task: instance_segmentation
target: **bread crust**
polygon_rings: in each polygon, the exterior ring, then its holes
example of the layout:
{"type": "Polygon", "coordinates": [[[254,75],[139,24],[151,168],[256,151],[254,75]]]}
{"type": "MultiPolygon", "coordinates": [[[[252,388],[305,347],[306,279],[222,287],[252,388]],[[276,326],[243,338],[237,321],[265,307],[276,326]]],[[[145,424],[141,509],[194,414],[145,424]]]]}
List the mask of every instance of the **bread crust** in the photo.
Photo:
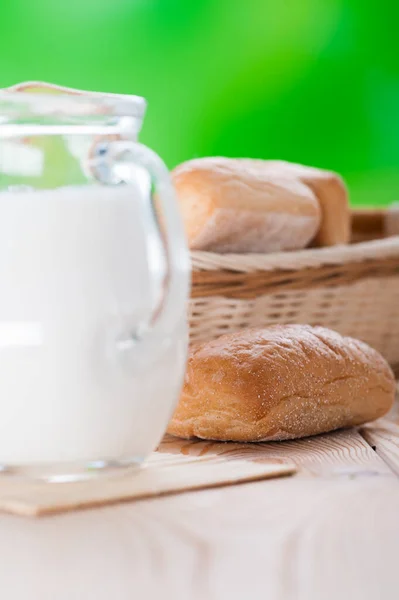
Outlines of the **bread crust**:
{"type": "Polygon", "coordinates": [[[314,237],[319,229],[321,214],[319,203],[313,191],[298,179],[290,175],[272,173],[264,161],[255,161],[216,157],[195,159],[182,164],[172,171],[172,178],[175,186],[190,249],[220,252],[268,252],[298,249],[306,247],[314,237]]]}
{"type": "Polygon", "coordinates": [[[275,176],[294,176],[313,191],[320,204],[321,212],[321,223],[312,245],[323,247],[349,243],[351,235],[351,219],[348,190],[342,178],[336,173],[324,170],[283,161],[266,161],[267,167],[275,176]]]}
{"type": "Polygon", "coordinates": [[[287,325],[260,329],[253,329],[223,336],[216,340],[194,346],[190,353],[184,387],[179,404],[168,427],[168,433],[184,438],[198,437],[203,439],[246,442],[293,439],[317,434],[341,428],[354,426],[379,418],[391,408],[395,392],[395,380],[389,365],[378,352],[361,342],[324,328],[301,325],[287,325]]]}

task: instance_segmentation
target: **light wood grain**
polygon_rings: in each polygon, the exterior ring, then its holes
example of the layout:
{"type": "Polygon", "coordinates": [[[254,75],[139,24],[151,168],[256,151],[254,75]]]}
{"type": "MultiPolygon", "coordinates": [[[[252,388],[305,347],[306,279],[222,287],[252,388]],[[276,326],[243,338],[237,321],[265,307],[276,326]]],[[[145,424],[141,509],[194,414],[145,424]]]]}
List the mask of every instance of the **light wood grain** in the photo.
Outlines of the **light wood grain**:
{"type": "Polygon", "coordinates": [[[92,600],[131,600],[138,597],[147,600],[241,600],[245,598],[282,600],[397,600],[397,562],[399,554],[399,483],[396,476],[356,431],[346,431],[293,443],[252,445],[239,448],[235,444],[208,445],[202,441],[192,445],[169,438],[161,445],[159,461],[188,456],[227,452],[227,456],[253,457],[261,461],[276,457],[291,460],[294,456],[301,471],[301,476],[195,492],[87,511],[67,514],[44,520],[30,520],[0,515],[0,590],[7,590],[7,600],[92,600]]]}
{"type": "Polygon", "coordinates": [[[39,516],[104,505],[123,501],[147,498],[192,490],[197,490],[290,475],[297,469],[292,462],[275,460],[257,462],[248,460],[238,460],[228,461],[222,456],[213,455],[201,457],[168,455],[156,453],[146,465],[110,477],[102,476],[82,481],[70,483],[50,483],[3,475],[0,479],[0,511],[23,516],[39,516]]]}
{"type": "Polygon", "coordinates": [[[376,423],[362,429],[362,434],[366,440],[375,451],[399,477],[399,425],[387,419],[381,420],[376,423]]]}
{"type": "MultiPolygon", "coordinates": [[[[0,589],[9,591],[7,600],[93,598],[98,600],[143,598],[147,599],[240,600],[244,598],[270,598],[274,600],[374,600],[378,598],[393,600],[397,598],[396,566],[399,547],[399,529],[398,516],[399,488],[395,477],[388,475],[369,475],[366,470],[354,477],[300,477],[199,492],[66,515],[43,521],[32,521],[2,516],[0,520],[1,558],[0,589]]],[[[367,466],[362,458],[361,469],[367,466]]]]}
{"type": "Polygon", "coordinates": [[[360,432],[363,437],[377,454],[381,457],[394,473],[399,476],[399,392],[397,398],[390,412],[385,417],[367,425],[361,428],[360,432]]]}
{"type": "Polygon", "coordinates": [[[254,444],[223,443],[204,441],[186,441],[170,436],[166,436],[159,449],[159,453],[176,454],[182,454],[201,457],[218,455],[230,459],[246,458],[253,461],[274,460],[293,461],[300,469],[302,475],[347,477],[357,473],[369,473],[386,474],[390,470],[355,429],[353,429],[303,439],[285,442],[275,442],[254,444]]]}

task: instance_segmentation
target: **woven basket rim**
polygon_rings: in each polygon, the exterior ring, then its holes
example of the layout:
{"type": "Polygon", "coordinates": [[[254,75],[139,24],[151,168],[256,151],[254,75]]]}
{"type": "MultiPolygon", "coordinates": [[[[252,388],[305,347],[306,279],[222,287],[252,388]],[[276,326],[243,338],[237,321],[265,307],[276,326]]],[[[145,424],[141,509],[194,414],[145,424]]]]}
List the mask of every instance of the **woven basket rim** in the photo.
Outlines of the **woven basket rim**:
{"type": "Polygon", "coordinates": [[[219,254],[201,251],[191,251],[191,261],[193,271],[227,271],[241,273],[249,273],[259,271],[267,271],[282,270],[295,271],[307,268],[315,268],[328,265],[341,265],[381,259],[399,258],[399,234],[388,238],[363,242],[354,244],[320,248],[310,248],[302,250],[264,254],[219,254]]]}

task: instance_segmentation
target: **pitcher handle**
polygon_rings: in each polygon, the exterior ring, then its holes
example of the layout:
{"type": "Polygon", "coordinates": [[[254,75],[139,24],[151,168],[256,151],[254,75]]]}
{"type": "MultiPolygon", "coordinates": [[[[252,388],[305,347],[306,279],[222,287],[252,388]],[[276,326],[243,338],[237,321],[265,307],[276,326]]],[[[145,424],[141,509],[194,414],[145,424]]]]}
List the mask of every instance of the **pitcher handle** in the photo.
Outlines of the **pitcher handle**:
{"type": "MultiPolygon", "coordinates": [[[[118,349],[129,355],[129,362],[142,367],[152,364],[161,351],[165,351],[177,329],[183,326],[187,319],[187,299],[188,301],[190,262],[182,221],[179,214],[174,190],[167,167],[154,151],[137,142],[120,140],[107,142],[98,145],[90,162],[90,166],[97,178],[104,183],[117,185],[132,182],[137,185],[137,168],[145,169],[149,179],[149,197],[140,194],[143,205],[140,214],[145,229],[148,222],[145,218],[145,211],[153,210],[166,259],[166,271],[162,285],[161,299],[146,322],[140,324],[139,329],[123,339],[118,340],[118,349]]],[[[145,234],[147,261],[150,256],[150,237],[145,234]]]]}

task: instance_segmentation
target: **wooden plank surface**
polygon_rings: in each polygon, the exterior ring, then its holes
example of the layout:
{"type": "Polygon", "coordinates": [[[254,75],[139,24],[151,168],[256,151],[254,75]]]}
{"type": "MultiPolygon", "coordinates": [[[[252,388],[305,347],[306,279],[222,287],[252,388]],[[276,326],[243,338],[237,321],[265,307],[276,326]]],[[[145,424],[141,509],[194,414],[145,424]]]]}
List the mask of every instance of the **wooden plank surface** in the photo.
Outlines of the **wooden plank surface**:
{"type": "Polygon", "coordinates": [[[399,401],[396,401],[390,413],[385,417],[373,423],[367,425],[361,429],[361,434],[379,456],[382,458],[395,474],[399,476],[399,401]]]}
{"type": "Polygon", "coordinates": [[[295,473],[296,467],[293,462],[271,459],[254,461],[248,460],[226,460],[223,455],[193,456],[157,453],[145,465],[106,477],[97,477],[87,480],[70,483],[48,483],[44,481],[31,481],[4,475],[0,479],[0,511],[22,516],[39,516],[52,515],[68,511],[101,506],[121,502],[204,489],[291,475],[295,473]]]}
{"type": "Polygon", "coordinates": [[[351,476],[358,473],[369,473],[386,474],[390,472],[388,467],[376,454],[370,446],[356,430],[352,429],[304,439],[285,442],[274,442],[254,444],[219,443],[203,441],[182,441],[167,435],[160,447],[159,452],[182,454],[202,457],[216,455],[228,457],[232,459],[245,458],[256,460],[278,459],[292,461],[301,468],[299,473],[303,476],[310,475],[319,477],[326,476],[351,476]]]}
{"type": "Polygon", "coordinates": [[[40,521],[33,521],[0,515],[0,590],[7,590],[7,600],[52,600],[91,599],[102,600],[143,598],[219,600],[223,599],[262,598],[274,600],[393,600],[397,598],[397,562],[399,554],[399,486],[397,477],[360,434],[353,430],[301,441],[245,446],[199,442],[191,445],[167,438],[160,448],[161,454],[207,455],[213,453],[264,460],[275,457],[296,461],[302,474],[286,480],[273,480],[205,491],[64,515],[40,521]]]}
{"type": "Polygon", "coordinates": [[[362,434],[365,439],[375,451],[385,462],[398,477],[399,475],[399,426],[396,424],[387,420],[381,420],[378,423],[362,428],[362,434]]]}

